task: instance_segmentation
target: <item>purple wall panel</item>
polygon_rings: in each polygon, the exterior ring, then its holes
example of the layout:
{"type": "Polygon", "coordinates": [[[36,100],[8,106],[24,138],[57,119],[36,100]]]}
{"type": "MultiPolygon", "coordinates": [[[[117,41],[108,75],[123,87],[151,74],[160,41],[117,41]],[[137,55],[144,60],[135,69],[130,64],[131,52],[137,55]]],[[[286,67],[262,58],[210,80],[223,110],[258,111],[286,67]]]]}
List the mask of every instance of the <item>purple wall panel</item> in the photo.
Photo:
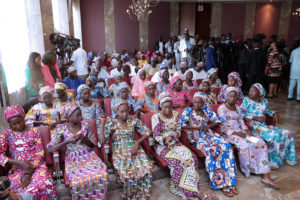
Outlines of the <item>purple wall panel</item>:
{"type": "Polygon", "coordinates": [[[274,34],[278,34],[279,23],[281,10],[281,3],[279,2],[277,3],[257,3],[256,10],[255,23],[254,30],[254,34],[263,33],[267,36],[267,38],[274,34]]]}
{"type": "Polygon", "coordinates": [[[83,47],[86,51],[90,51],[91,50],[95,52],[97,52],[101,51],[101,52],[105,51],[105,40],[104,19],[104,3],[103,1],[95,0],[89,0],[87,1],[80,1],[81,17],[82,34],[83,42],[83,47]]]}
{"type": "Polygon", "coordinates": [[[139,47],[139,25],[138,21],[131,21],[126,11],[130,5],[131,1],[127,0],[114,0],[114,4],[115,26],[115,47],[117,51],[127,50],[138,49],[139,47]]]}
{"type": "Polygon", "coordinates": [[[225,33],[231,32],[233,36],[233,38],[239,35],[243,35],[244,32],[245,20],[246,3],[223,3],[222,6],[222,14],[221,29],[221,33],[225,33]]]}
{"type": "MultiPolygon", "coordinates": [[[[294,40],[296,37],[300,38],[300,19],[299,15],[298,17],[291,15],[290,18],[289,26],[288,37],[288,41],[287,41],[289,46],[292,46],[294,44],[294,40]]],[[[300,7],[300,1],[294,1],[292,5],[292,12],[295,12],[296,9],[300,7]]]]}
{"type": "Polygon", "coordinates": [[[170,14],[171,16],[170,9],[170,3],[162,2],[160,2],[158,6],[152,8],[152,12],[149,17],[148,28],[148,46],[149,50],[154,50],[155,42],[158,41],[159,37],[162,36],[164,40],[167,40],[170,36],[170,14]]]}

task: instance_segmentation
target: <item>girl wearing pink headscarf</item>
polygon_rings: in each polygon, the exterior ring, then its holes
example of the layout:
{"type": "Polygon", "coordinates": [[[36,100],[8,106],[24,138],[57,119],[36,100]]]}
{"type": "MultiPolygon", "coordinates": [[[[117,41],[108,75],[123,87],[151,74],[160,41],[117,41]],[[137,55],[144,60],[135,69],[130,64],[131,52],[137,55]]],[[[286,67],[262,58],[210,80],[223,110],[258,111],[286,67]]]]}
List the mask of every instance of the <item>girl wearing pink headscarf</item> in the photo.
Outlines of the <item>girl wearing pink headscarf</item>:
{"type": "Polygon", "coordinates": [[[145,83],[149,81],[146,76],[146,72],[145,69],[140,69],[135,77],[134,84],[132,90],[132,96],[140,96],[145,94],[146,92],[144,87],[145,83]]]}

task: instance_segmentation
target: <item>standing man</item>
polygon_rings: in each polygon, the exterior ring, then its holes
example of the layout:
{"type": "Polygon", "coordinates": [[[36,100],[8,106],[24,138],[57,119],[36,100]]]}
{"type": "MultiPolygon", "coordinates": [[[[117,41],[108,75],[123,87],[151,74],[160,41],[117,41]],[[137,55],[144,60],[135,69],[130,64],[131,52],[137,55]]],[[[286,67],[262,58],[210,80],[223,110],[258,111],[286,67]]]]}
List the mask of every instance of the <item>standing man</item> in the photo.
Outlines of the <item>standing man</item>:
{"type": "Polygon", "coordinates": [[[217,52],[215,51],[216,41],[215,43],[215,38],[211,38],[209,41],[209,46],[206,50],[206,71],[210,70],[212,68],[216,68],[218,67],[217,60],[217,52]]]}
{"type": "Polygon", "coordinates": [[[73,64],[77,71],[78,77],[82,79],[85,83],[85,81],[88,76],[87,56],[87,54],[85,50],[80,47],[80,44],[78,44],[75,51],[73,53],[71,58],[71,62],[67,65],[71,65],[73,64]]]}
{"type": "Polygon", "coordinates": [[[190,37],[188,33],[185,33],[183,39],[181,39],[179,47],[179,50],[181,54],[181,61],[187,60],[189,66],[192,66],[193,62],[192,64],[192,58],[190,54],[192,49],[192,43],[190,39],[190,37]]]}
{"type": "Polygon", "coordinates": [[[288,98],[288,100],[292,100],[293,98],[293,94],[295,86],[297,85],[297,96],[296,98],[297,102],[300,102],[300,41],[299,39],[296,43],[296,47],[298,47],[292,51],[291,54],[289,62],[291,63],[290,80],[288,98]]]}
{"type": "Polygon", "coordinates": [[[246,69],[249,56],[251,51],[252,45],[252,40],[250,39],[248,39],[239,47],[238,54],[237,64],[238,68],[238,72],[240,76],[240,77],[244,83],[242,87],[244,90],[248,90],[247,89],[245,82],[246,84],[246,69]]]}

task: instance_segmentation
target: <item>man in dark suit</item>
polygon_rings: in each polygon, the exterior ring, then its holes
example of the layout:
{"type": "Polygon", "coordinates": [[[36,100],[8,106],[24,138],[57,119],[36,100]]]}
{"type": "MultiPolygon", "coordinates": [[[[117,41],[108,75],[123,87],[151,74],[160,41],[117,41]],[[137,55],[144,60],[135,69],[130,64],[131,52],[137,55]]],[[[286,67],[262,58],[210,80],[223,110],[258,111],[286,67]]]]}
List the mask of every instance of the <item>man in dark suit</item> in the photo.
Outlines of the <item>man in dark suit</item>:
{"type": "Polygon", "coordinates": [[[250,39],[248,39],[240,45],[238,49],[238,56],[237,60],[238,72],[244,84],[243,85],[243,89],[245,90],[247,89],[246,78],[246,70],[248,62],[248,61],[252,47],[252,40],[250,39]]]}
{"type": "Polygon", "coordinates": [[[206,50],[206,71],[207,71],[212,68],[216,68],[218,67],[217,58],[217,54],[214,48],[215,48],[216,43],[215,42],[215,38],[211,38],[209,41],[209,46],[206,50]]]}

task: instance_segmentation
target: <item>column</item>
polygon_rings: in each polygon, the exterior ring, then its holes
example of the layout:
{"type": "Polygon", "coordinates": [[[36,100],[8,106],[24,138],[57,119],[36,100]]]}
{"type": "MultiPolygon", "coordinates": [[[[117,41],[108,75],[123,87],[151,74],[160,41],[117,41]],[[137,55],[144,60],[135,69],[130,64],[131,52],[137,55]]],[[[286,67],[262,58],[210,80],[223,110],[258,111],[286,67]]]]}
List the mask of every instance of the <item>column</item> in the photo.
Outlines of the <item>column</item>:
{"type": "Polygon", "coordinates": [[[283,1],[281,4],[281,11],[279,23],[278,37],[279,39],[283,39],[287,40],[288,36],[289,25],[290,17],[291,13],[292,1],[283,1]]]}
{"type": "Polygon", "coordinates": [[[80,0],[73,0],[72,9],[73,17],[74,33],[74,37],[80,39],[81,43],[82,46],[82,34],[81,19],[80,4],[80,0]]]}
{"type": "Polygon", "coordinates": [[[171,9],[171,13],[170,30],[170,36],[175,36],[179,35],[179,2],[172,2],[170,3],[171,9]]]}
{"type": "Polygon", "coordinates": [[[108,53],[112,53],[115,49],[115,32],[114,13],[114,0],[104,0],[104,15],[105,33],[105,42],[106,50],[108,53]]]}
{"type": "Polygon", "coordinates": [[[245,21],[244,34],[244,39],[251,38],[252,38],[254,33],[254,29],[256,6],[256,2],[247,2],[246,9],[245,21]]]}
{"type": "Polygon", "coordinates": [[[69,27],[68,7],[68,5],[67,0],[52,0],[52,6],[53,16],[54,28],[55,32],[63,33],[68,35],[70,34],[69,27]]]}
{"type": "Polygon", "coordinates": [[[44,0],[40,0],[41,17],[42,21],[43,35],[45,50],[45,51],[50,50],[55,48],[56,47],[52,44],[51,43],[49,38],[50,34],[54,32],[53,14],[52,9],[52,1],[44,0]]]}
{"type": "Polygon", "coordinates": [[[143,51],[149,50],[148,49],[148,15],[143,17],[139,20],[139,49],[143,51]]]}
{"type": "Polygon", "coordinates": [[[211,31],[210,35],[212,36],[210,37],[219,37],[221,34],[221,27],[222,9],[222,3],[220,2],[215,2],[213,3],[212,4],[211,21],[211,26],[210,24],[211,31]]]}

